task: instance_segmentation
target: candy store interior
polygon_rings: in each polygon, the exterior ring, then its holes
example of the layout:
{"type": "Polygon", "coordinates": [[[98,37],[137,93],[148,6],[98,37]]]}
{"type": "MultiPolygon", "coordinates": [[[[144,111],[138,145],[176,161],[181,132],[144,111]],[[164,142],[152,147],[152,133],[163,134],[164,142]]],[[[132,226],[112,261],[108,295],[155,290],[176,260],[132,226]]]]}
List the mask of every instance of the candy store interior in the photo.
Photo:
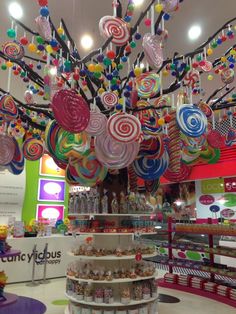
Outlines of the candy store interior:
{"type": "Polygon", "coordinates": [[[236,0],[147,0],[0,0],[0,7],[0,286],[0,314],[188,314],[208,314],[235,313],[236,305],[236,82],[235,76],[236,56],[236,0]]]}

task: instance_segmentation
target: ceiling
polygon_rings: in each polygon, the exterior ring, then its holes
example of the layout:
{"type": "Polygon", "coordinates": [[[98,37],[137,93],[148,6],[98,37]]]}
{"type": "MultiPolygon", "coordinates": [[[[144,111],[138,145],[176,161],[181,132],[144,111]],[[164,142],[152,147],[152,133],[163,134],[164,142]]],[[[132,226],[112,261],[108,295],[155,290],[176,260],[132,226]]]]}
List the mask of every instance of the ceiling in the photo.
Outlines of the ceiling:
{"type": "MultiPolygon", "coordinates": [[[[166,27],[169,32],[169,37],[165,47],[165,55],[171,57],[175,51],[182,53],[194,50],[197,46],[203,42],[221,26],[226,21],[236,16],[236,0],[185,0],[181,5],[179,10],[171,17],[170,21],[166,22],[166,27]],[[193,24],[201,24],[203,31],[198,41],[190,42],[187,37],[188,28],[193,24]]],[[[112,0],[53,0],[49,0],[50,15],[56,26],[59,26],[60,17],[63,17],[73,38],[77,44],[81,55],[87,54],[80,46],[80,39],[83,33],[90,33],[94,39],[94,49],[100,47],[103,40],[99,33],[98,26],[100,18],[105,15],[112,15],[112,0]]],[[[34,19],[38,14],[39,8],[36,0],[16,0],[24,8],[24,16],[20,20],[34,30],[35,28],[34,19]]],[[[7,0],[1,0],[0,21],[1,21],[0,36],[0,44],[7,40],[5,33],[11,24],[8,12],[8,5],[13,1],[7,0]]],[[[19,82],[19,79],[12,78],[12,94],[21,100],[26,86],[19,82]]],[[[209,82],[204,78],[202,80],[208,84],[207,91],[209,93],[221,83],[217,79],[209,82]]],[[[0,86],[6,89],[6,72],[0,71],[0,86]]],[[[133,21],[135,21],[141,10],[147,6],[150,0],[144,0],[143,6],[138,7],[133,21]]],[[[217,53],[213,56],[216,57],[233,43],[228,42],[223,48],[218,48],[217,53]]],[[[140,31],[144,34],[148,29],[142,25],[140,31]]],[[[121,1],[123,5],[127,6],[127,1],[121,1]]],[[[23,35],[23,31],[19,30],[19,36],[23,35]]]]}

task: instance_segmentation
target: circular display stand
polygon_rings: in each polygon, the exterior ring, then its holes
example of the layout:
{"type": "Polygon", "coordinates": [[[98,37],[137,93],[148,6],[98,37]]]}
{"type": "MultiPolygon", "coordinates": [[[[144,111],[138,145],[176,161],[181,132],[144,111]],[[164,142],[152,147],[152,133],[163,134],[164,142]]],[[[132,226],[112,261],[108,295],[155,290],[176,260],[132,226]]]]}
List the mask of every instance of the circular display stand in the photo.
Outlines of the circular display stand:
{"type": "MultiPolygon", "coordinates": [[[[47,309],[45,305],[41,302],[35,299],[13,295],[16,297],[14,302],[6,305],[2,307],[2,303],[0,306],[0,314],[43,314],[45,313],[47,309]]],[[[11,294],[7,293],[4,295],[10,299],[11,294]]]]}
{"type": "Polygon", "coordinates": [[[0,301],[0,310],[3,307],[7,306],[16,302],[18,298],[18,296],[14,294],[8,293],[4,293],[4,298],[5,296],[6,300],[0,301]]]}

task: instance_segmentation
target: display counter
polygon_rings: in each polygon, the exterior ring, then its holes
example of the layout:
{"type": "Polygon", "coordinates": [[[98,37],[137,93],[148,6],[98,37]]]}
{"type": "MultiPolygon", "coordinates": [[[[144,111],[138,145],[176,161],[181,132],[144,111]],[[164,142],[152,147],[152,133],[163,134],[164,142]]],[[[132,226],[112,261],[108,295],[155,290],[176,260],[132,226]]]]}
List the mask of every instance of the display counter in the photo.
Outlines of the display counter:
{"type": "Polygon", "coordinates": [[[6,257],[0,259],[0,270],[4,269],[8,277],[8,283],[13,283],[17,282],[30,281],[32,276],[33,254],[33,248],[35,244],[37,247],[37,262],[35,270],[35,279],[43,279],[43,267],[44,269],[43,261],[45,244],[48,243],[47,266],[47,278],[55,278],[65,276],[65,270],[69,262],[73,260],[67,253],[70,249],[73,241],[71,236],[53,235],[49,237],[15,238],[11,238],[7,239],[8,244],[14,248],[21,251],[20,256],[6,257]]]}

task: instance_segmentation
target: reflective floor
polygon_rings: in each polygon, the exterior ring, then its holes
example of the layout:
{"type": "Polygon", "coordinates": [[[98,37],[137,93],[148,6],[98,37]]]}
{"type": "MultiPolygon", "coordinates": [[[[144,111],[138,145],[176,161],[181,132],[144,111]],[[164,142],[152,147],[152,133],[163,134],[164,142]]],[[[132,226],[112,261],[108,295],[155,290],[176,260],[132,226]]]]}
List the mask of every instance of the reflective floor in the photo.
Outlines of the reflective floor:
{"type": "MultiPolygon", "coordinates": [[[[196,296],[186,293],[179,292],[174,290],[159,288],[159,292],[165,294],[176,297],[180,299],[180,303],[159,303],[159,307],[158,312],[160,314],[200,314],[220,314],[224,313],[231,314],[236,314],[236,309],[232,307],[225,305],[209,299],[196,296]]],[[[45,285],[40,285],[36,287],[29,287],[24,284],[20,284],[8,285],[6,291],[12,293],[20,295],[37,299],[43,302],[47,307],[46,314],[64,314],[65,305],[53,305],[52,302],[56,300],[61,300],[65,299],[64,293],[65,285],[65,279],[56,279],[45,285]]],[[[6,314],[8,313],[6,309],[6,314]]]]}

